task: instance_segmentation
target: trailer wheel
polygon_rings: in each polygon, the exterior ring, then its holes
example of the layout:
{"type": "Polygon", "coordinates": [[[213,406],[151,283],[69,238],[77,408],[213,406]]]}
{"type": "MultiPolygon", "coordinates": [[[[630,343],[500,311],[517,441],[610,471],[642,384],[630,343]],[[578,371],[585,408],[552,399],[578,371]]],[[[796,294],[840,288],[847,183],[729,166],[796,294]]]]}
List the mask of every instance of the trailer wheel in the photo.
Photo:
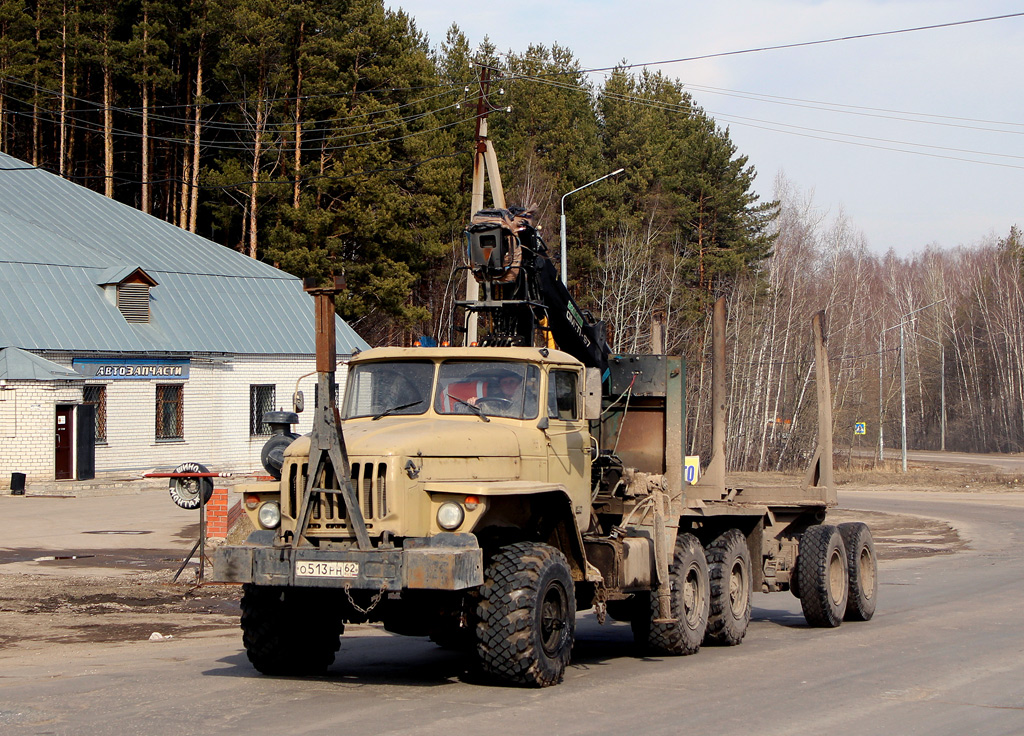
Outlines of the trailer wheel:
{"type": "Polygon", "coordinates": [[[871,532],[867,525],[861,522],[851,522],[838,525],[846,550],[849,582],[848,587],[848,600],[844,620],[851,621],[867,621],[871,619],[875,611],[877,592],[877,561],[871,532]]]}
{"type": "Polygon", "coordinates": [[[268,675],[320,675],[333,663],[344,627],[336,612],[338,607],[325,600],[322,591],[305,588],[285,588],[245,584],[241,601],[243,640],[248,659],[259,672],[268,675]]]}
{"type": "Polygon", "coordinates": [[[846,610],[849,595],[847,557],[843,539],[838,528],[830,525],[812,525],[806,529],[801,537],[797,564],[801,596],[800,600],[805,618],[810,626],[835,628],[840,625],[846,610]]]}
{"type": "Polygon", "coordinates": [[[711,591],[709,622],[705,643],[735,646],[741,643],[747,630],[751,615],[752,580],[750,555],[744,534],[734,527],[726,531],[712,542],[706,549],[711,591]]]}
{"type": "Polygon", "coordinates": [[[654,623],[661,611],[656,590],[644,595],[639,595],[632,624],[635,643],[641,650],[648,649],[668,655],[687,655],[697,653],[706,634],[710,605],[708,567],[704,551],[696,537],[688,533],[677,535],[674,558],[669,572],[671,592],[671,614],[676,622],[670,624],[654,623]]]}
{"type": "Polygon", "coordinates": [[[502,547],[493,557],[485,572],[485,581],[480,590],[481,599],[477,609],[477,653],[483,671],[510,682],[537,687],[551,686],[560,682],[570,658],[574,639],[576,609],[573,582],[567,561],[560,551],[546,544],[522,542],[502,547]]]}

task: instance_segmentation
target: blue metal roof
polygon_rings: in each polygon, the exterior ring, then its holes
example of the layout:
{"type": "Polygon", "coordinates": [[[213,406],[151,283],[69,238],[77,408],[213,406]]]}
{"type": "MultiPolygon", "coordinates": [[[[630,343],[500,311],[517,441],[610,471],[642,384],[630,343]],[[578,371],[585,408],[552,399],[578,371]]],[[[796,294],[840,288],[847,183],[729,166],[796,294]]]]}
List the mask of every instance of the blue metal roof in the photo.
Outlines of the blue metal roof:
{"type": "MultiPolygon", "coordinates": [[[[314,306],[298,278],[15,159],[0,153],[0,347],[13,346],[31,350],[147,352],[212,352],[262,354],[314,354],[314,306]],[[145,324],[127,323],[102,284],[116,283],[139,267],[158,283],[150,289],[151,322],[145,324]]],[[[345,354],[369,347],[346,323],[336,320],[338,353],[345,354]]]]}
{"type": "Polygon", "coordinates": [[[75,371],[23,350],[14,347],[0,348],[0,379],[46,381],[83,379],[82,375],[75,371]]]}

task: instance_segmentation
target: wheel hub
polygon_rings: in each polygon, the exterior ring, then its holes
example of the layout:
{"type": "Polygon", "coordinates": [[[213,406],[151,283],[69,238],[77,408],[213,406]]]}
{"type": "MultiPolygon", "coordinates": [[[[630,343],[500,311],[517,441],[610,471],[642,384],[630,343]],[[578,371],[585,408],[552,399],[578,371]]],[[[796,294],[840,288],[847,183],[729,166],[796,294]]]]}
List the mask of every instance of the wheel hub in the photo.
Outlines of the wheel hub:
{"type": "Polygon", "coordinates": [[[541,642],[545,653],[549,656],[555,656],[560,650],[564,636],[564,632],[567,628],[566,614],[568,606],[565,592],[559,585],[552,585],[546,590],[541,608],[541,642]]]}

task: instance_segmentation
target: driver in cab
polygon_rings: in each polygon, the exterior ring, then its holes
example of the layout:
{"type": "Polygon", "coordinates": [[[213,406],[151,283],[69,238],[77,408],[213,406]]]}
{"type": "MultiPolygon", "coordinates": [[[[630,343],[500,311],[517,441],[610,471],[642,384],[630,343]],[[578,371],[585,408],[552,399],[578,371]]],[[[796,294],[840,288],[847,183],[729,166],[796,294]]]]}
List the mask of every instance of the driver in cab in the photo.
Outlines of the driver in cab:
{"type": "Polygon", "coordinates": [[[520,390],[522,386],[522,379],[519,375],[509,372],[505,372],[495,381],[489,383],[487,395],[470,397],[467,403],[477,406],[491,414],[502,416],[518,416],[520,412],[523,398],[520,390]]]}

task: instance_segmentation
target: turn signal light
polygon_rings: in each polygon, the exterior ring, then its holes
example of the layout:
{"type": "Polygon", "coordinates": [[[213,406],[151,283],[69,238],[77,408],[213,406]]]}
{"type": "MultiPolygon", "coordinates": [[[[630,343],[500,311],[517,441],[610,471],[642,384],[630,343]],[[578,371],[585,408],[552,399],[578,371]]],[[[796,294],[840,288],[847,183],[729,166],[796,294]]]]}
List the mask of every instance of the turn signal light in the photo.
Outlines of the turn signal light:
{"type": "Polygon", "coordinates": [[[479,497],[472,495],[465,497],[464,505],[466,509],[470,511],[475,510],[478,506],[480,502],[479,497]]]}

